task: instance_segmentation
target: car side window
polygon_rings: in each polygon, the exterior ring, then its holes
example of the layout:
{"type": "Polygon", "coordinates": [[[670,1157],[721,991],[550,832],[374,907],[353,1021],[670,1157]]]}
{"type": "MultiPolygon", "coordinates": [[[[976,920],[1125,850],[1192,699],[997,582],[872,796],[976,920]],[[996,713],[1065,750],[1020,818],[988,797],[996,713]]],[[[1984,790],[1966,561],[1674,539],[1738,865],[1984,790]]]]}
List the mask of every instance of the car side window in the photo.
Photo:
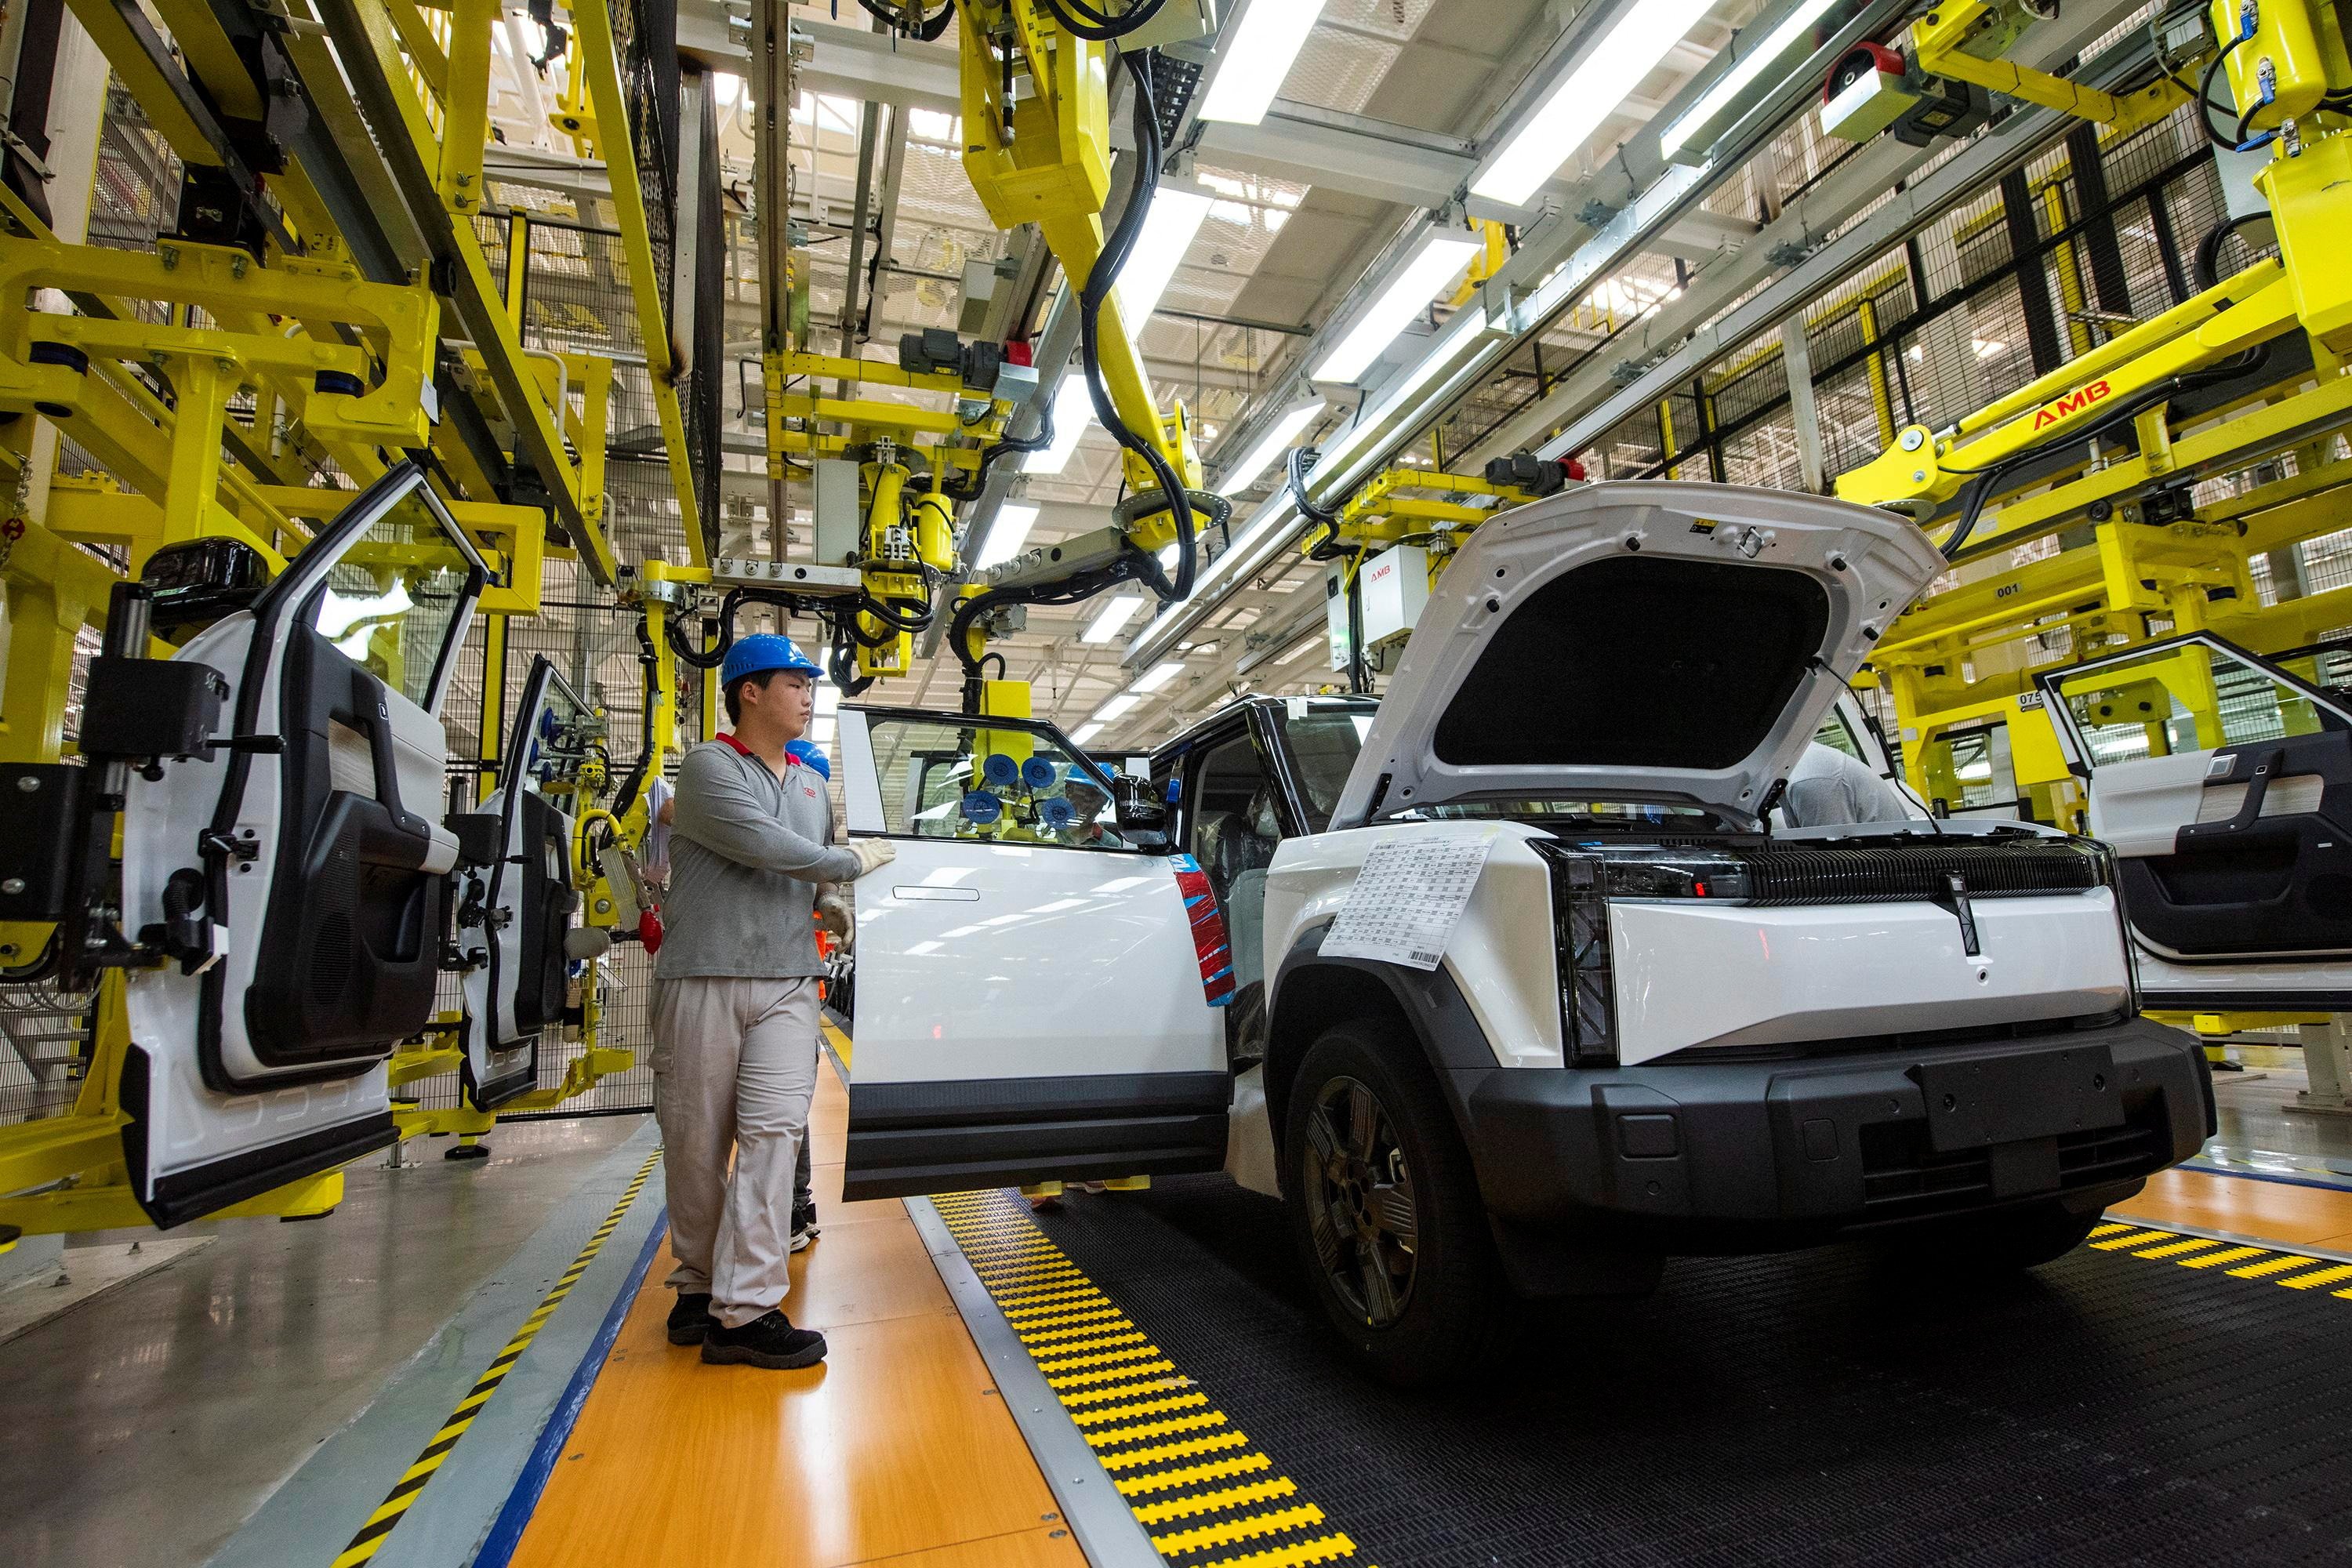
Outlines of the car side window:
{"type": "Polygon", "coordinates": [[[1266,872],[1282,836],[1274,784],[1252,738],[1245,732],[1207,748],[1193,758],[1185,787],[1188,796],[1187,845],[1207,876],[1224,918],[1241,1005],[1246,1007],[1264,976],[1262,947],[1266,872]]]}

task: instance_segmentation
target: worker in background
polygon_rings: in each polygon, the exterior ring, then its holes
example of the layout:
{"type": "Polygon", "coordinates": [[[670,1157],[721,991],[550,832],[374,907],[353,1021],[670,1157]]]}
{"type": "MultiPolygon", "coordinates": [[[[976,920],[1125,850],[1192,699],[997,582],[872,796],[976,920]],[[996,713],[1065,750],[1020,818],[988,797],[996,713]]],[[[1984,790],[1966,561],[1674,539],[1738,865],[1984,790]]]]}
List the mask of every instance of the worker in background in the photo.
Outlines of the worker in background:
{"type": "Polygon", "coordinates": [[[1780,807],[1791,826],[1806,827],[1910,820],[1918,816],[1895,787],[1863,761],[1847,752],[1817,741],[1810,743],[1790,774],[1780,807]]]}
{"type": "Polygon", "coordinates": [[[1056,832],[1056,840],[1065,845],[1086,847],[1125,847],[1125,841],[1100,820],[1110,805],[1110,797],[1097,781],[1073,767],[1064,784],[1063,795],[1073,810],[1069,826],[1056,832]]]}
{"type": "MultiPolygon", "coordinates": [[[[813,1167],[808,1139],[803,1138],[795,1171],[791,1251],[801,1251],[822,1235],[813,1192],[813,1167]]],[[[849,900],[836,883],[819,883],[814,902],[816,926],[845,950],[854,944],[854,927],[849,900]]],[[[830,764],[823,748],[806,740],[795,740],[786,746],[789,755],[830,784],[830,764]]],[[[820,963],[826,963],[826,955],[820,951],[820,963]]]]}
{"type": "Polygon", "coordinates": [[[818,978],[825,972],[814,941],[816,885],[848,882],[892,858],[889,844],[877,838],[833,848],[826,782],[787,750],[809,727],[819,668],[786,637],[762,634],[737,639],[721,667],[721,688],[731,731],[688,752],[676,779],[666,940],[656,961],[653,1013],[656,1110],[663,1132],[677,1303],[667,1321],[672,1343],[701,1343],[704,1362],[784,1369],[812,1365],[826,1353],[822,1335],[793,1326],[780,1307],[788,1289],[794,1171],[805,1135],[818,1057],[818,978]]]}

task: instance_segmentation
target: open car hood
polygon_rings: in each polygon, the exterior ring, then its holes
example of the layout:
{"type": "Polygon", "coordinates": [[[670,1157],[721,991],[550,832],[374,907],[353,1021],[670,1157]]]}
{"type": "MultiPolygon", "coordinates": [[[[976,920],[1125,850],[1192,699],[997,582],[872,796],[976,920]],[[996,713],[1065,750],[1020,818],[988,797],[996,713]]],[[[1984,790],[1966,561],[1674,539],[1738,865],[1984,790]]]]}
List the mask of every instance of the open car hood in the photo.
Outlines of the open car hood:
{"type": "Polygon", "coordinates": [[[1348,827],[1405,809],[1470,799],[1594,798],[1697,804],[1752,822],[1877,639],[1946,563],[1914,523],[1885,511],[1801,493],[1699,483],[1623,481],[1586,485],[1507,512],[1475,531],[1432,593],[1347,783],[1330,826],[1348,827]]]}

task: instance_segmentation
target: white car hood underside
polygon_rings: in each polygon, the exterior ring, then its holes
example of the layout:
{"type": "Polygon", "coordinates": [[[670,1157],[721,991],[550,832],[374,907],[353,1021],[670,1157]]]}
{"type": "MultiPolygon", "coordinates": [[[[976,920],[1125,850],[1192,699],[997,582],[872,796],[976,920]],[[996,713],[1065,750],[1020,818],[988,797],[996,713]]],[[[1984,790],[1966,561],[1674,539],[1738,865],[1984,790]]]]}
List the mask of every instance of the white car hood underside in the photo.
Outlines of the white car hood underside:
{"type": "Polygon", "coordinates": [[[1466,799],[1578,796],[1696,804],[1752,819],[1881,635],[1946,563],[1915,524],[1887,512],[1801,493],[1697,483],[1625,481],[1584,485],[1507,512],[1475,531],[1433,591],[1352,770],[1330,826],[1339,829],[1406,808],[1466,799]]]}

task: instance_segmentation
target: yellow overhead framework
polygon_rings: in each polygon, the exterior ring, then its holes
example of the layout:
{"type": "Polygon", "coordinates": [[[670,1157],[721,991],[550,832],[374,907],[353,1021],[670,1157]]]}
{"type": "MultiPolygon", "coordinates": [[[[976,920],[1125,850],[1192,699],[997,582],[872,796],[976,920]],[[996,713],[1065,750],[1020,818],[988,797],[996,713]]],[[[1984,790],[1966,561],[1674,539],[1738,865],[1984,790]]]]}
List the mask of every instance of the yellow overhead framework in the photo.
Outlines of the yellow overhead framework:
{"type": "MultiPolygon", "coordinates": [[[[628,117],[610,15],[604,0],[581,0],[571,8],[578,37],[574,57],[583,72],[593,115],[594,138],[611,187],[628,264],[631,289],[679,516],[691,562],[705,563],[707,552],[677,387],[680,372],[663,301],[628,117]]],[[[486,74],[489,28],[498,26],[501,11],[496,0],[460,0],[459,17],[468,19],[468,42],[478,37],[486,74]],[[478,7],[483,20],[478,27],[470,26],[470,13],[478,7]]],[[[593,500],[602,507],[600,486],[593,500]]],[[[473,159],[478,169],[478,146],[473,159]]]]}
{"type": "MultiPolygon", "coordinates": [[[[1073,289],[1084,290],[1105,252],[1102,216],[1110,184],[1108,64],[1105,46],[1068,34],[1036,0],[971,0],[957,6],[961,48],[961,81],[965,171],[993,223],[1005,230],[1034,222],[1073,289]]],[[[1200,483],[1200,465],[1187,435],[1182,406],[1163,416],[1115,289],[1101,304],[1098,336],[1101,378],[1121,423],[1156,448],[1187,487],[1200,483]]],[[[1178,521],[1164,511],[1139,520],[1129,531],[1138,544],[1155,550],[1175,538],[1178,521]]],[[[1130,452],[1125,459],[1131,489],[1157,489],[1150,468],[1130,452]]]]}
{"type": "MultiPolygon", "coordinates": [[[[586,487],[580,467],[565,450],[562,423],[530,363],[474,224],[478,183],[467,175],[467,164],[478,168],[479,150],[450,151],[442,141],[442,128],[452,121],[454,100],[431,92],[431,72],[415,68],[397,18],[407,20],[411,33],[424,26],[413,0],[315,0],[333,50],[299,28],[289,32],[286,46],[313,99],[348,89],[366,112],[384,166],[423,234],[439,278],[512,429],[516,460],[536,472],[592,576],[605,587],[617,581],[616,563],[603,526],[603,497],[586,487]]],[[[449,34],[465,53],[478,42],[487,58],[489,27],[499,21],[497,9],[475,5],[453,14],[449,34]]],[[[445,82],[461,81],[445,59],[441,67],[445,82]]]]}

